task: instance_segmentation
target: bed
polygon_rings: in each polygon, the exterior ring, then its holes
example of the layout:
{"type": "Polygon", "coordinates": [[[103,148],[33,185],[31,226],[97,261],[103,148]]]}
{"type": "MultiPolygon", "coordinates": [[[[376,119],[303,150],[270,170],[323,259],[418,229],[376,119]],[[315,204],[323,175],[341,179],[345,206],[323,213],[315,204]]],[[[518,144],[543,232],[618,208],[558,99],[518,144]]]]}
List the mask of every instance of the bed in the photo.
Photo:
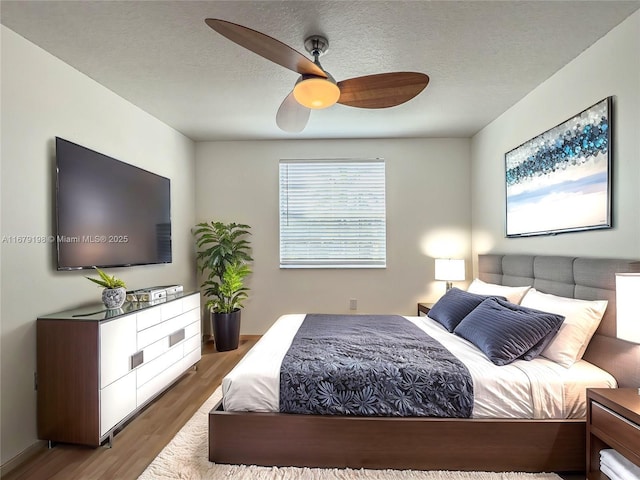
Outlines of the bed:
{"type": "MultiPolygon", "coordinates": [[[[501,412],[498,419],[475,408],[472,418],[390,417],[311,415],[276,413],[273,407],[233,405],[227,398],[214,407],[209,416],[209,459],[218,463],[323,467],[380,468],[437,470],[546,471],[583,471],[585,466],[585,427],[583,406],[571,404],[564,395],[565,412],[549,413],[544,404],[538,413],[513,414],[501,412]]],[[[597,331],[586,348],[580,368],[601,370],[613,377],[619,386],[637,386],[640,382],[640,347],[615,338],[615,272],[640,271],[640,262],[627,260],[523,255],[503,255],[489,254],[478,257],[478,277],[486,282],[509,286],[533,286],[537,291],[560,296],[588,300],[608,300],[608,305],[597,331]]],[[[269,381],[257,381],[255,400],[273,404],[269,381]]],[[[302,319],[294,316],[278,322],[265,336],[282,334],[302,319]]],[[[226,387],[235,382],[232,371],[226,387]]]]}

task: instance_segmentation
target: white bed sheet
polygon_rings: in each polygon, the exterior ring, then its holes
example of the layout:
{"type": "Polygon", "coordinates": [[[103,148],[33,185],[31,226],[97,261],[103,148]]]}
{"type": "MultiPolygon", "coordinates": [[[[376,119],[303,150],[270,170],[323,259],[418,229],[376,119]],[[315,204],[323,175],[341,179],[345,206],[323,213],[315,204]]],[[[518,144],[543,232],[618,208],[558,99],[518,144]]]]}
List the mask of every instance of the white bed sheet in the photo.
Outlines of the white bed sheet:
{"type": "MultiPolygon", "coordinates": [[[[610,374],[582,359],[568,369],[542,357],[530,361],[518,360],[506,366],[495,366],[482,352],[469,342],[450,333],[435,321],[423,316],[406,318],[445,346],[469,369],[474,385],[473,418],[528,418],[541,419],[584,418],[586,414],[586,387],[616,387],[616,381],[610,374]]],[[[279,412],[279,380],[281,362],[306,314],[289,314],[281,316],[256,344],[222,381],[224,409],[230,411],[279,412]]]]}

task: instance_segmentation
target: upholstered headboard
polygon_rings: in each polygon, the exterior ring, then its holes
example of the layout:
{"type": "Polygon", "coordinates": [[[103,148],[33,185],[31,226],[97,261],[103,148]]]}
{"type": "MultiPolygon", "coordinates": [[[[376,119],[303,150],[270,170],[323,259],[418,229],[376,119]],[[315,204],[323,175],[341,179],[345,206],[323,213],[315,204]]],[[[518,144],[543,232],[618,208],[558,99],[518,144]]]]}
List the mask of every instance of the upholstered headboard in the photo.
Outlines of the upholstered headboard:
{"type": "Polygon", "coordinates": [[[616,332],[615,272],[640,272],[640,261],[632,260],[558,256],[501,254],[485,254],[478,257],[478,277],[487,282],[511,286],[520,286],[531,285],[539,291],[560,296],[588,300],[608,300],[608,306],[602,321],[585,354],[584,359],[595,364],[614,375],[620,386],[640,386],[640,346],[615,338],[616,332]]]}

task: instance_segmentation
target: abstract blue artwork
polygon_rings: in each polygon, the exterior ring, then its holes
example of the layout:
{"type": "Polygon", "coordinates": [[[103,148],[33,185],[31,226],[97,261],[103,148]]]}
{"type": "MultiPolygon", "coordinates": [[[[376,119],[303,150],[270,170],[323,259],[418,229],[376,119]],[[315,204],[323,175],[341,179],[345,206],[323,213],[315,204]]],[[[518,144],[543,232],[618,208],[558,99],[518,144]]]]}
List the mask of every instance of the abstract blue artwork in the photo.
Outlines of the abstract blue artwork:
{"type": "Polygon", "coordinates": [[[505,154],[506,186],[506,237],[513,237],[554,234],[558,233],[607,228],[611,228],[611,117],[612,97],[608,97],[559,125],[528,141],[505,154]]]}

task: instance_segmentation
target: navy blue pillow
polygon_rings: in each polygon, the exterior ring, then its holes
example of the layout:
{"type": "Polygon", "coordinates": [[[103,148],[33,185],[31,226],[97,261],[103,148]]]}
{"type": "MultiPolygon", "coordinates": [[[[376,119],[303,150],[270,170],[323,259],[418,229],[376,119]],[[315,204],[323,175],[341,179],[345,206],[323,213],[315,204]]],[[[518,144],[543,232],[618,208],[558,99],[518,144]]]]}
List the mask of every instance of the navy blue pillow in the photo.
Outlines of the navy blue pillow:
{"type": "Polygon", "coordinates": [[[453,332],[457,325],[473,310],[485,300],[488,298],[499,298],[493,296],[481,295],[467,292],[454,287],[447,291],[433,306],[428,313],[428,317],[436,321],[445,327],[449,332],[453,332]]]}
{"type": "Polygon", "coordinates": [[[545,312],[517,305],[501,300],[491,298],[485,300],[462,320],[454,330],[454,333],[469,341],[485,353],[488,358],[496,365],[506,365],[525,355],[547,337],[556,333],[564,320],[563,316],[545,312]]]}
{"type": "MultiPolygon", "coordinates": [[[[528,351],[519,358],[529,361],[538,357],[547,346],[553,339],[558,332],[562,322],[560,322],[557,326],[528,351]]],[[[565,317],[561,317],[563,322],[565,317]]],[[[541,313],[547,313],[546,311],[541,313]]]]}
{"type": "Polygon", "coordinates": [[[553,339],[558,332],[562,323],[565,319],[565,317],[561,315],[535,309],[519,305],[519,308],[524,311],[529,311],[534,314],[549,314],[559,316],[563,320],[535,345],[533,347],[520,357],[521,358],[529,361],[533,359],[538,357],[541,353],[553,339]]]}

